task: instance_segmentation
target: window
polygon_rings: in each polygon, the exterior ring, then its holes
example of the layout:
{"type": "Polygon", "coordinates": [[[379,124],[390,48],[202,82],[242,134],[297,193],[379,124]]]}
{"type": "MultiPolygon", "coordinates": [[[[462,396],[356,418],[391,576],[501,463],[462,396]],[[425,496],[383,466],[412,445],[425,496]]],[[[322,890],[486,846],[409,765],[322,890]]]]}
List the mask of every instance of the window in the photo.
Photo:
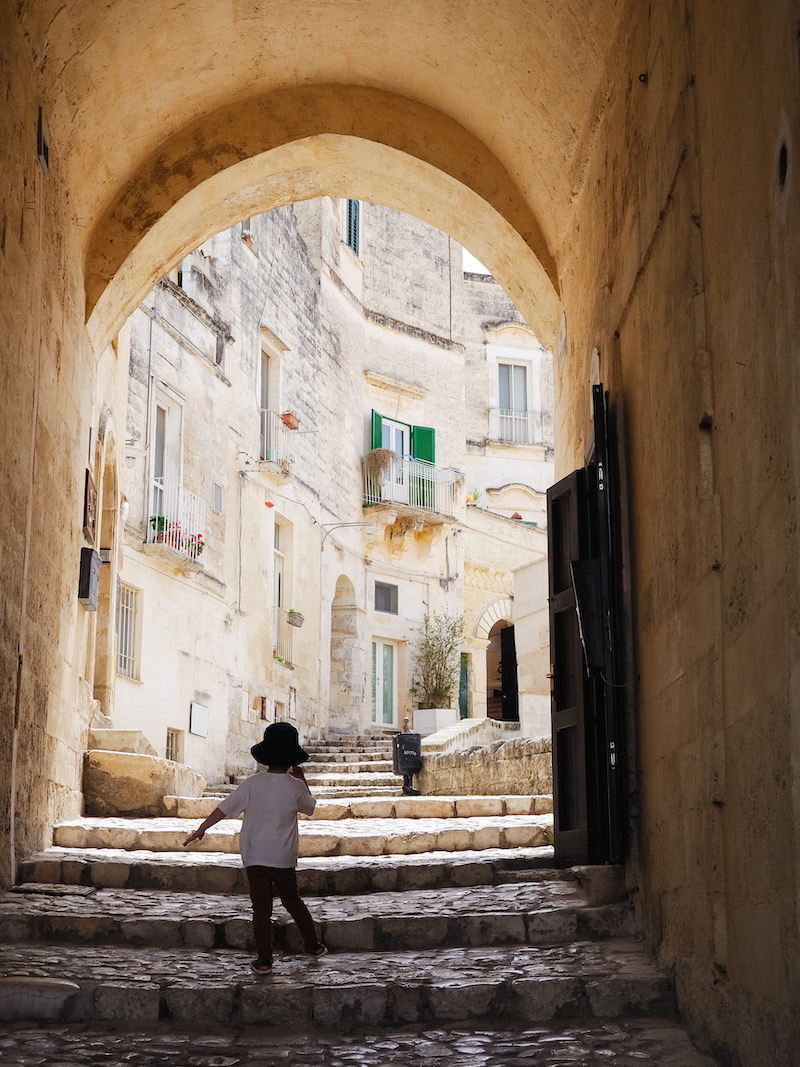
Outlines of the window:
{"type": "Polygon", "coordinates": [[[375,610],[394,614],[398,614],[398,589],[397,585],[376,581],[375,584],[375,610]]]}
{"type": "Polygon", "coordinates": [[[157,385],[155,392],[152,420],[152,486],[151,515],[160,516],[167,514],[166,508],[171,486],[176,487],[182,483],[182,436],[183,408],[179,400],[163,386],[157,385]]]}
{"type": "Polygon", "coordinates": [[[407,457],[426,461],[431,463],[435,463],[435,432],[432,427],[414,426],[383,417],[377,411],[372,410],[372,448],[389,448],[396,452],[399,458],[407,457]]]}
{"type": "Polygon", "coordinates": [[[219,483],[213,482],[213,499],[212,506],[214,511],[221,514],[223,511],[223,488],[219,483]]]}
{"type": "Polygon", "coordinates": [[[168,728],[166,734],[165,759],[177,762],[182,762],[183,748],[183,731],[177,730],[172,728],[168,728]]]}
{"type": "Polygon", "coordinates": [[[515,445],[533,445],[542,441],[541,387],[540,380],[541,349],[512,345],[497,345],[489,343],[487,347],[487,360],[491,368],[490,390],[492,397],[490,412],[489,439],[515,445]]]}
{"type": "Polygon", "coordinates": [[[178,288],[183,288],[183,274],[184,274],[182,266],[183,260],[170,270],[167,276],[178,288]]]}
{"type": "Polygon", "coordinates": [[[273,552],[273,611],[274,647],[278,650],[279,636],[281,631],[282,615],[285,597],[285,558],[281,548],[281,525],[276,521],[274,527],[273,552]]]}
{"type": "Polygon", "coordinates": [[[347,199],[346,206],[345,243],[353,252],[358,257],[360,253],[360,204],[359,200],[347,199]]]}
{"type": "Polygon", "coordinates": [[[141,621],[141,590],[120,582],[117,616],[118,647],[117,656],[117,674],[133,680],[140,680],[141,621]]]}
{"type": "Polygon", "coordinates": [[[376,638],[372,642],[372,723],[391,725],[396,724],[397,696],[396,673],[397,651],[395,643],[376,638]]]}

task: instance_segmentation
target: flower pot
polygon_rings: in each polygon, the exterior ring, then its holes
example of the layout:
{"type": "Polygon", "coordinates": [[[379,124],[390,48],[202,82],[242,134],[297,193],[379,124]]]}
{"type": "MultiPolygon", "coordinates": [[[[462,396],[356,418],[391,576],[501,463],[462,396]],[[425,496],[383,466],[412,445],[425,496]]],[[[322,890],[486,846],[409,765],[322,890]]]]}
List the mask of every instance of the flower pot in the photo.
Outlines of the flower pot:
{"type": "Polygon", "coordinates": [[[295,430],[299,427],[300,422],[299,417],[294,411],[289,410],[282,413],[281,417],[284,424],[290,429],[295,430]]]}
{"type": "Polygon", "coordinates": [[[296,612],[289,612],[287,615],[287,622],[294,627],[302,627],[304,620],[304,616],[296,612]]]}

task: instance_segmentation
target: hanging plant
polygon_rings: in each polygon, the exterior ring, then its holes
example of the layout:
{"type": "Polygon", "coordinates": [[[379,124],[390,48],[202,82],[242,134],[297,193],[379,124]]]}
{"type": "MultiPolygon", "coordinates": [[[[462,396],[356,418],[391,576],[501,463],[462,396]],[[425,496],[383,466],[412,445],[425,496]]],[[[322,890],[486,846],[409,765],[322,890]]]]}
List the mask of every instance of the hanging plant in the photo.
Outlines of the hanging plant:
{"type": "Polygon", "coordinates": [[[372,482],[381,483],[387,480],[393,462],[398,460],[397,454],[393,449],[375,448],[367,454],[364,461],[367,476],[372,482]]]}

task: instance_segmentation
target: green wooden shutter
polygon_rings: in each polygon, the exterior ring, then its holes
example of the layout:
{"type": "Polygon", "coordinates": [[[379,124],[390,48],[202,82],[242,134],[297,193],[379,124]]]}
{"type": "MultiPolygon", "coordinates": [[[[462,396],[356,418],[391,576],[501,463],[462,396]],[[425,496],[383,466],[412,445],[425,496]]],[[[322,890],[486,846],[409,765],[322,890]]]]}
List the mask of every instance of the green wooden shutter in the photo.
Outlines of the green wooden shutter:
{"type": "Polygon", "coordinates": [[[431,463],[435,463],[435,433],[434,428],[418,426],[413,426],[411,436],[411,450],[413,458],[427,461],[431,463]]]}
{"type": "Polygon", "coordinates": [[[372,434],[371,447],[374,448],[382,448],[382,418],[380,414],[373,409],[372,412],[372,434]]]}

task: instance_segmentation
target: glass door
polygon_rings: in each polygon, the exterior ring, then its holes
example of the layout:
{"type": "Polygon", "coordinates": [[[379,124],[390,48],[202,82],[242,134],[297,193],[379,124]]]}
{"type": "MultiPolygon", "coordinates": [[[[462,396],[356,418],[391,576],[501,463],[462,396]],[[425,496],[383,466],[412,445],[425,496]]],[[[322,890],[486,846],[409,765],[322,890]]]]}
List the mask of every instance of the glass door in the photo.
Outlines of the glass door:
{"type": "Polygon", "coordinates": [[[372,642],[372,723],[386,725],[396,725],[397,695],[396,672],[397,652],[395,643],[375,638],[372,642]]]}
{"type": "Polygon", "coordinates": [[[381,447],[395,452],[398,457],[397,461],[393,461],[387,480],[382,487],[382,499],[392,502],[408,503],[409,493],[407,470],[409,464],[411,443],[409,425],[384,418],[381,424],[381,447]]]}

